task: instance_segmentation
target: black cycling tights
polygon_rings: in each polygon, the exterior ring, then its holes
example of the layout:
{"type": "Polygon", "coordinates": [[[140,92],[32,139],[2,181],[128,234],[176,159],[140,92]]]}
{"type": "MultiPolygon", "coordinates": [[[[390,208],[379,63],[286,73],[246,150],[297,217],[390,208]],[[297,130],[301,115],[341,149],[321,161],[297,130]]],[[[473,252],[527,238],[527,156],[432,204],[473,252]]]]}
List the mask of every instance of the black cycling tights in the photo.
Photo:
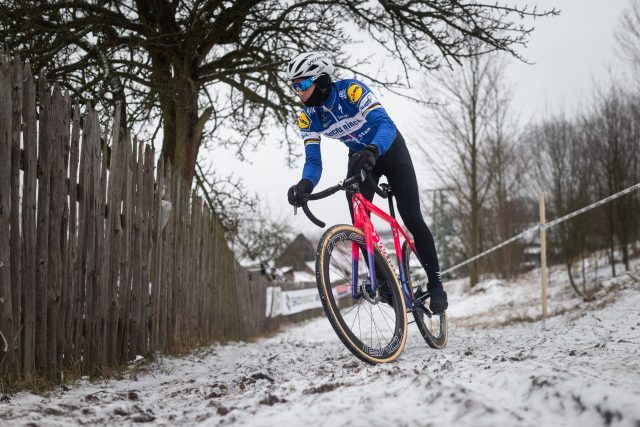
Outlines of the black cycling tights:
{"type": "MultiPolygon", "coordinates": [[[[387,152],[378,158],[372,174],[376,184],[382,175],[386,176],[395,197],[398,211],[405,225],[413,236],[418,256],[422,262],[428,277],[430,290],[434,290],[432,286],[440,287],[441,285],[439,265],[433,237],[421,214],[418,185],[412,161],[403,137],[398,130],[396,138],[387,152]]],[[[367,200],[371,201],[375,190],[365,181],[360,188],[363,195],[367,200]]],[[[351,176],[353,165],[351,159],[352,152],[350,151],[347,177],[351,176]]],[[[352,220],[353,222],[353,210],[349,196],[347,196],[352,220]]]]}

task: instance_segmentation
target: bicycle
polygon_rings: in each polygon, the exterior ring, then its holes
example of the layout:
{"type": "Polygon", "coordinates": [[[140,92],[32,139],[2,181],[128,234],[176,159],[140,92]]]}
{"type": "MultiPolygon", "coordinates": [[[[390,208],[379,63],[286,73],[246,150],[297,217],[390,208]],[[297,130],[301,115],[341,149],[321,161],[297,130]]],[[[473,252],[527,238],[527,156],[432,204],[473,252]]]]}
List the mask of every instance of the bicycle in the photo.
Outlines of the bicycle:
{"type": "Polygon", "coordinates": [[[322,228],[326,225],[312,214],[307,205],[308,201],[323,199],[340,191],[346,191],[351,197],[354,214],[354,225],[340,224],[334,225],[325,232],[319,242],[316,253],[316,280],[324,310],[334,330],[344,345],[358,358],[370,364],[395,361],[403,351],[407,335],[407,315],[410,311],[423,337],[430,347],[439,350],[448,344],[448,325],[446,311],[437,315],[430,311],[428,303],[429,295],[426,289],[427,279],[412,242],[396,220],[392,190],[388,184],[377,185],[369,176],[368,180],[379,196],[389,200],[389,214],[364,198],[360,191],[360,182],[365,180],[364,174],[359,177],[352,177],[339,184],[309,196],[300,203],[305,215],[315,224],[322,228]],[[398,273],[393,268],[386,251],[370,219],[369,212],[391,225],[397,259],[398,273]],[[369,316],[368,321],[362,322],[361,316],[369,316]],[[361,252],[366,262],[360,263],[361,252]],[[400,236],[405,240],[401,247],[400,236]]]}

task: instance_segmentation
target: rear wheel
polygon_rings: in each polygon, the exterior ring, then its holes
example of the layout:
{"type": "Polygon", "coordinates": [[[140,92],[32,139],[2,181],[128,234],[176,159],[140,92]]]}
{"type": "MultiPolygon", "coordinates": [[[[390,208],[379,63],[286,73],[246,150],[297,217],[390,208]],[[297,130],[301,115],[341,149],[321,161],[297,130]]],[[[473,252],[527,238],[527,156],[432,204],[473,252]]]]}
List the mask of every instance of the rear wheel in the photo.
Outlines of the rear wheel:
{"type": "Polygon", "coordinates": [[[394,361],[401,353],[406,341],[407,322],[404,303],[399,283],[385,256],[374,245],[374,258],[376,282],[378,289],[374,294],[371,289],[367,262],[365,238],[362,231],[349,225],[337,225],[332,227],[324,234],[319,243],[316,255],[316,273],[318,287],[324,310],[334,330],[342,342],[355,356],[368,363],[381,363],[394,361]],[[353,261],[354,248],[359,254],[359,260],[356,267],[353,261]],[[353,278],[356,274],[356,291],[353,297],[353,278]]]}
{"type": "Polygon", "coordinates": [[[438,314],[433,314],[429,308],[429,295],[427,291],[427,286],[428,280],[425,271],[416,254],[406,240],[402,248],[404,268],[408,284],[412,291],[414,298],[414,307],[413,314],[417,325],[423,337],[430,347],[437,349],[443,348],[447,345],[448,339],[448,324],[446,312],[438,314]]]}

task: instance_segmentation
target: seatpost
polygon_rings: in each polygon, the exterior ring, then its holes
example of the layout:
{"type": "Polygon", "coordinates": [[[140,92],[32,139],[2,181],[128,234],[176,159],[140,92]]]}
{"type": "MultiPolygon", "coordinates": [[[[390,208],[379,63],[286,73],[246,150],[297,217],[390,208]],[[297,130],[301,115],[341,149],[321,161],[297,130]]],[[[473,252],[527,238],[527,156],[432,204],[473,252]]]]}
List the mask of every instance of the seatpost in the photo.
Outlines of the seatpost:
{"type": "Polygon", "coordinates": [[[395,212],[394,208],[393,199],[392,195],[390,194],[388,199],[390,215],[392,217],[395,219],[395,212]]]}
{"type": "Polygon", "coordinates": [[[380,185],[380,187],[388,196],[388,200],[390,216],[394,218],[395,220],[395,211],[393,201],[393,194],[391,188],[387,183],[384,183],[380,185]]]}

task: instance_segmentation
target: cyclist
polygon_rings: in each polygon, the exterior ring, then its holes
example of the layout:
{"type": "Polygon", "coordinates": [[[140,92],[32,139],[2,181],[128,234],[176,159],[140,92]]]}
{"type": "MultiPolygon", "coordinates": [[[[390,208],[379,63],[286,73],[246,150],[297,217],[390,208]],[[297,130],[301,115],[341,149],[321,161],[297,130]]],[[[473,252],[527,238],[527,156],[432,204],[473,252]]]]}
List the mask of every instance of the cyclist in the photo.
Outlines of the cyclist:
{"type": "MultiPolygon", "coordinates": [[[[321,52],[301,53],[289,62],[287,70],[288,81],[304,105],[298,122],[305,149],[305,162],[301,180],[287,191],[289,204],[297,205],[311,193],[320,180],[322,169],[320,146],[320,135],[338,139],[349,148],[347,177],[360,174],[361,170],[371,174],[376,184],[382,175],[386,176],[396,198],[398,210],[405,225],[413,236],[418,255],[428,276],[428,290],[430,294],[430,307],[433,312],[440,313],[448,307],[447,296],[441,281],[438,260],[432,235],[421,214],[417,181],[411,158],[402,135],[370,89],[360,81],[352,79],[332,81],[331,76],[334,70],[331,60],[321,52]]],[[[360,188],[364,197],[368,200],[373,199],[374,189],[365,181],[360,188]]],[[[349,206],[353,220],[353,210],[349,199],[349,206]]]]}

